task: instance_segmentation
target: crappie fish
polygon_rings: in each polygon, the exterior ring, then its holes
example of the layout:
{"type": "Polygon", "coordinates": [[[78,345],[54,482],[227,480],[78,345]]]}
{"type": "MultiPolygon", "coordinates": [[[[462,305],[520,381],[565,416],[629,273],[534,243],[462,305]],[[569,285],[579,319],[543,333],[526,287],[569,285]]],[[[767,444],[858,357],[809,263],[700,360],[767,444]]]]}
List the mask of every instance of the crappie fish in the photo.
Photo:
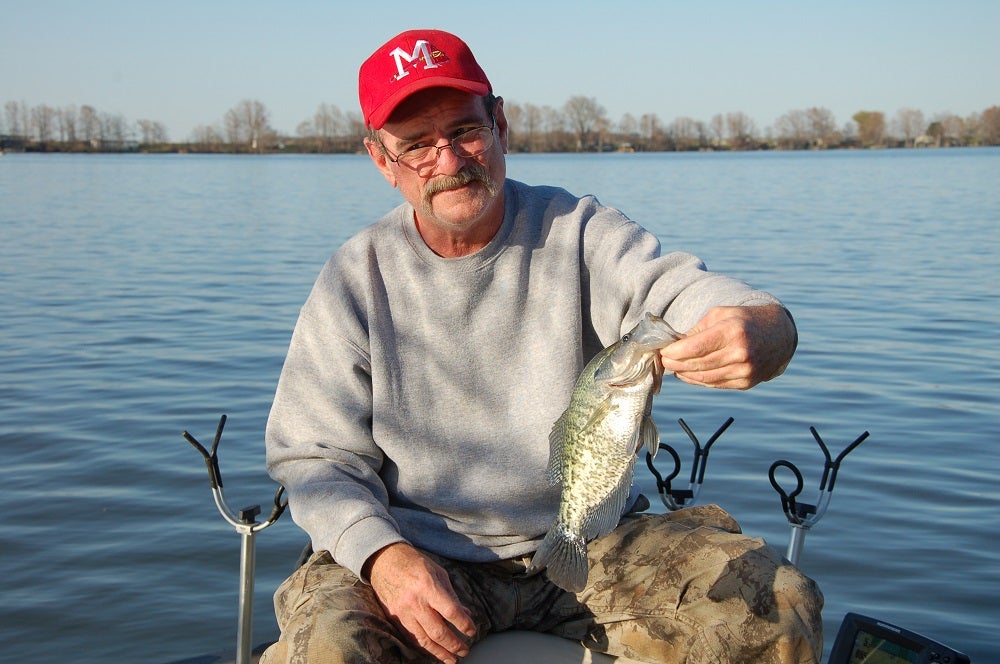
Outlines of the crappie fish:
{"type": "Polygon", "coordinates": [[[555,423],[550,434],[549,481],[563,486],[557,521],[548,532],[532,559],[531,569],[546,567],[547,578],[563,589],[577,593],[584,588],[588,579],[587,542],[610,533],[618,523],[624,511],[632,482],[637,452],[643,445],[655,456],[659,445],[659,435],[651,415],[654,370],[659,364],[659,350],[682,336],[659,317],[646,312],[644,319],[618,341],[597,354],[583,370],[575,385],[569,405],[555,423]]]}

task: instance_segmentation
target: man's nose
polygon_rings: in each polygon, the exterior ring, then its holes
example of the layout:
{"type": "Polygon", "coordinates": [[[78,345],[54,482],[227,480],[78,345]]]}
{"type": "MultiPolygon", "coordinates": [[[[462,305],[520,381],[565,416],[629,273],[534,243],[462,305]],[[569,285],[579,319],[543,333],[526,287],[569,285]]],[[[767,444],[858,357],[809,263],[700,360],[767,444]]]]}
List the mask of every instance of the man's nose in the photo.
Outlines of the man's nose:
{"type": "Polygon", "coordinates": [[[447,174],[455,174],[464,166],[465,158],[458,155],[451,143],[436,146],[437,154],[436,169],[438,173],[447,174]]]}

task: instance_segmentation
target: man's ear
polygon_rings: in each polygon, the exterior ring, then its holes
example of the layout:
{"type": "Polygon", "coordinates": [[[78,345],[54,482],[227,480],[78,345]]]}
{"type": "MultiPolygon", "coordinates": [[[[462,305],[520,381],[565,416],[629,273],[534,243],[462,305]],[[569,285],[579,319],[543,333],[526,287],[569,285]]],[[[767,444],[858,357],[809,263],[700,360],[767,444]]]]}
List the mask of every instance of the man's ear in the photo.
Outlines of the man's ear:
{"type": "Polygon", "coordinates": [[[365,137],[364,144],[371,159],[377,168],[393,188],[397,188],[397,183],[395,175],[390,167],[390,163],[381,145],[377,142],[368,137],[365,137]]]}
{"type": "Polygon", "coordinates": [[[495,116],[500,141],[504,154],[508,154],[508,123],[503,110],[503,98],[498,96],[494,108],[494,118],[495,116]]]}

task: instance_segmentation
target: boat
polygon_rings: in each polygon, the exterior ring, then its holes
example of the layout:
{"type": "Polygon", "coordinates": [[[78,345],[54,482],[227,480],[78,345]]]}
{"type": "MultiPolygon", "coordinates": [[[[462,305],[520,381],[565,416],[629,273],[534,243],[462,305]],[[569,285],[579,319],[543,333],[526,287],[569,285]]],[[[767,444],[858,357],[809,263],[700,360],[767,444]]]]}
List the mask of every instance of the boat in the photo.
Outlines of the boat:
{"type": "MultiPolygon", "coordinates": [[[[256,505],[233,513],[224,498],[218,459],[218,448],[226,417],[222,415],[210,451],[185,430],[183,437],[201,453],[205,460],[216,505],[225,520],[235,527],[242,537],[239,624],[235,659],[230,655],[208,655],[176,661],[169,664],[256,664],[270,642],[251,647],[254,546],[256,534],[276,522],[287,506],[283,487],[279,487],[274,497],[274,507],[265,522],[256,521],[261,509],[256,505]]],[[[884,620],[849,611],[843,618],[826,664],[972,664],[967,655],[944,644],[884,620]]],[[[590,651],[580,643],[549,634],[517,630],[490,634],[472,647],[462,664],[521,664],[525,662],[552,664],[641,664],[636,660],[590,651]]],[[[769,480],[779,496],[782,508],[792,530],[785,558],[797,565],[801,555],[805,535],[822,517],[827,509],[842,461],[869,436],[867,430],[834,457],[814,427],[809,427],[825,458],[818,498],[813,505],[797,500],[803,489],[803,475],[793,463],[783,460],[774,461],[769,471],[769,480]],[[789,492],[778,479],[779,469],[791,472],[796,486],[789,492]]],[[[675,488],[671,483],[681,470],[680,455],[669,445],[659,443],[675,463],[673,470],[664,477],[653,464],[651,455],[647,454],[646,463],[655,480],[660,499],[669,511],[693,505],[703,482],[710,448],[733,422],[731,416],[703,445],[683,420],[678,421],[696,448],[687,488],[675,488]]],[[[308,545],[299,556],[299,565],[307,559],[311,549],[308,545]]]]}

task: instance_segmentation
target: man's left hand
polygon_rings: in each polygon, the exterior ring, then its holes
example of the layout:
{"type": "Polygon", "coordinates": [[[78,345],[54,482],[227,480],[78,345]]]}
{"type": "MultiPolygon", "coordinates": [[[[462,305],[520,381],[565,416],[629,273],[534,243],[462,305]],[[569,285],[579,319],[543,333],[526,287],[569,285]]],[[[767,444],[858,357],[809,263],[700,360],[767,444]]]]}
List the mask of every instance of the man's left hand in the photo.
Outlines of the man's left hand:
{"type": "Polygon", "coordinates": [[[661,358],[665,374],[670,371],[681,381],[692,384],[725,389],[746,389],[780,375],[790,361],[797,343],[797,334],[794,322],[782,306],[774,304],[760,306],[714,307],[681,339],[661,349],[661,358]]]}

